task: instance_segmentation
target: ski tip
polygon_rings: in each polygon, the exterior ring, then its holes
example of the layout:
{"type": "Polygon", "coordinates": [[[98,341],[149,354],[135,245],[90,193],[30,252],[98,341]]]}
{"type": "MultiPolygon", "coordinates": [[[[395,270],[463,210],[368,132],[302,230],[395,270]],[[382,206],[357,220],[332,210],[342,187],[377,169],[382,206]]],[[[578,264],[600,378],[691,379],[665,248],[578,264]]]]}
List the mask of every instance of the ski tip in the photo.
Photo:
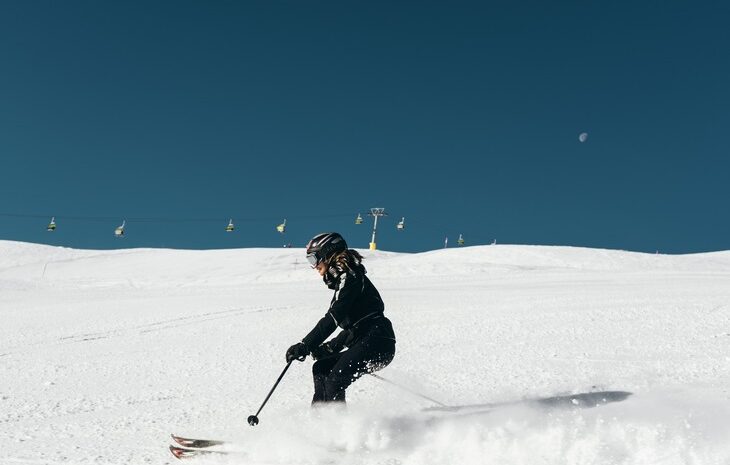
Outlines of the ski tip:
{"type": "Polygon", "coordinates": [[[181,459],[184,458],[185,454],[185,450],[175,446],[171,445],[170,444],[169,449],[173,456],[177,458],[177,459],[181,459]]]}
{"type": "Polygon", "coordinates": [[[173,433],[173,434],[170,435],[173,441],[181,446],[188,447],[190,446],[190,440],[186,438],[184,438],[173,433]]]}
{"type": "Polygon", "coordinates": [[[190,447],[192,445],[193,441],[187,438],[182,437],[173,433],[170,435],[173,442],[180,446],[186,447],[190,447]]]}
{"type": "Polygon", "coordinates": [[[208,448],[223,445],[227,442],[222,440],[200,439],[187,438],[172,434],[171,434],[172,441],[178,445],[183,447],[200,449],[201,448],[208,448]]]}
{"type": "Polygon", "coordinates": [[[215,456],[219,455],[221,456],[229,454],[225,451],[217,451],[201,449],[193,449],[174,445],[170,445],[169,449],[173,456],[181,460],[191,458],[205,456],[215,456]]]}

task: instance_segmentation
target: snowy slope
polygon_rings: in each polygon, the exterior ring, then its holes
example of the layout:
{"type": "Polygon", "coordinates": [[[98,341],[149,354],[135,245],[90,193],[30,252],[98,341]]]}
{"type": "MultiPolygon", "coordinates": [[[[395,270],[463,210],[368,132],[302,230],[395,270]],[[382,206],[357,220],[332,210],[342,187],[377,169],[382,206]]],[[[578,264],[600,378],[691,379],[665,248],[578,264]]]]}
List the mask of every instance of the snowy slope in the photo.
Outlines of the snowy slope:
{"type": "Polygon", "coordinates": [[[325,311],[331,295],[304,261],[301,249],[256,249],[201,251],[151,249],[84,251],[0,240],[0,464],[98,463],[103,464],[174,463],[166,448],[170,432],[230,439],[241,455],[207,460],[200,463],[498,464],[726,464],[730,463],[730,252],[672,256],[577,248],[497,245],[407,254],[363,251],[371,278],[381,291],[398,336],[396,360],[380,374],[449,405],[466,407],[454,412],[422,411],[433,404],[374,378],[365,377],[349,389],[347,411],[309,410],[311,360],[293,366],[262,413],[257,428],[246,425],[246,417],[255,412],[283,367],[286,347],[299,340],[325,311]]]}

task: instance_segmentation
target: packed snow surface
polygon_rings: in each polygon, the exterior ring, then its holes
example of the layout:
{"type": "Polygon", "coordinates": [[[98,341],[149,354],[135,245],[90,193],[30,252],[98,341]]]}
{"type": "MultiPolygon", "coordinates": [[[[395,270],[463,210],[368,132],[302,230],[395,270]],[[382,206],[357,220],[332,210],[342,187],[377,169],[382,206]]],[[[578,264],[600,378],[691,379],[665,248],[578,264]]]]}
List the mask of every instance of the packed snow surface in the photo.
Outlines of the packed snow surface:
{"type": "Polygon", "coordinates": [[[398,338],[396,359],[379,374],[408,390],[366,375],[349,388],[347,409],[311,409],[311,360],[293,364],[252,428],[245,421],[259,406],[285,365],[284,351],[303,337],[326,310],[332,294],[306,264],[301,249],[256,249],[197,251],[156,249],[89,251],[0,241],[0,464],[176,464],[167,449],[170,434],[230,440],[232,455],[196,461],[215,464],[643,464],[730,464],[730,252],[673,256],[578,248],[497,245],[408,254],[363,251],[370,277],[381,292],[398,338]],[[413,392],[454,408],[443,409],[413,392]]]}

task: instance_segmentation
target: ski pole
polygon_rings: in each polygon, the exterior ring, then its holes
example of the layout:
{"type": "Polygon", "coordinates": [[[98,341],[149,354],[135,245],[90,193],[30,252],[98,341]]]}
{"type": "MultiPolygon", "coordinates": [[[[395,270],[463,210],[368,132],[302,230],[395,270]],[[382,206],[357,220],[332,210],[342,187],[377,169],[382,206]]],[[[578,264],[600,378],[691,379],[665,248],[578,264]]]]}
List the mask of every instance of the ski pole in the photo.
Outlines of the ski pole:
{"type": "Polygon", "coordinates": [[[395,386],[412,394],[416,396],[420,397],[436,404],[442,407],[449,407],[443,403],[412,390],[407,387],[389,380],[378,375],[373,373],[368,373],[372,376],[380,380],[395,386]]]}
{"type": "Polygon", "coordinates": [[[256,426],[259,422],[258,416],[261,411],[266,404],[269,399],[290,366],[293,360],[290,360],[285,367],[278,378],[255,415],[248,416],[248,423],[252,426],[256,426]]]}

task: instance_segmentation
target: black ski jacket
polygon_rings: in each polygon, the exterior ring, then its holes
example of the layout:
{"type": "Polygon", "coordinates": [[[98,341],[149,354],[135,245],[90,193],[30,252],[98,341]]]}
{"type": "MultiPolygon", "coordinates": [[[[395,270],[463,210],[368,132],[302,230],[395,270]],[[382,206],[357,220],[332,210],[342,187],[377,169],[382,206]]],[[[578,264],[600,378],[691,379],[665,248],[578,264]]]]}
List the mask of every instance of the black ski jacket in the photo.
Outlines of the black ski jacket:
{"type": "Polygon", "coordinates": [[[335,292],[327,312],[302,341],[310,352],[321,344],[335,331],[338,326],[344,330],[337,337],[328,343],[331,349],[338,353],[345,346],[350,347],[365,336],[380,337],[395,340],[395,336],[390,322],[384,315],[384,304],[377,290],[367,277],[364,266],[360,264],[346,271],[339,271],[332,269],[338,274],[334,277],[324,276],[324,282],[335,292]]]}

